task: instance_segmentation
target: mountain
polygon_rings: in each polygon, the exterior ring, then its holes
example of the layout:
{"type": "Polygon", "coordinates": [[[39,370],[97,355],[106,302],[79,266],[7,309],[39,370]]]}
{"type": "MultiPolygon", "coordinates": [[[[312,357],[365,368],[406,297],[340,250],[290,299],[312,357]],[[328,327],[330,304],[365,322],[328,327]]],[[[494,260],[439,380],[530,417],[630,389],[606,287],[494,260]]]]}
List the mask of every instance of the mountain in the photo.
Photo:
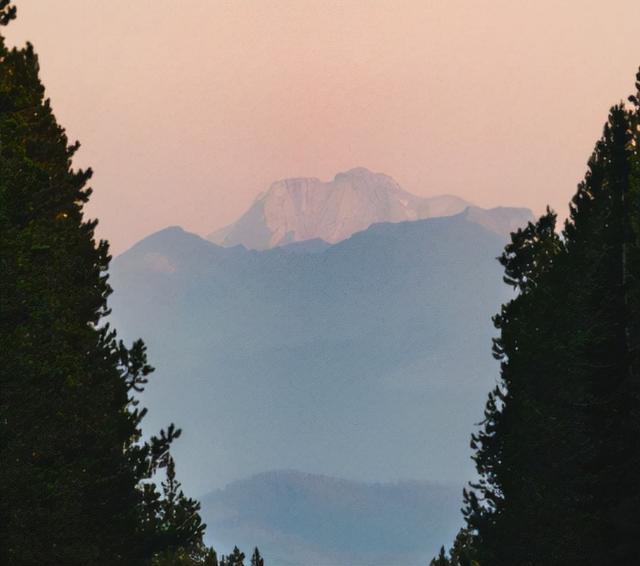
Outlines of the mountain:
{"type": "Polygon", "coordinates": [[[225,246],[242,245],[250,249],[266,249],[304,240],[320,239],[330,243],[335,243],[343,240],[375,223],[386,222],[398,222],[453,215],[461,212],[471,204],[462,199],[449,195],[426,198],[415,196],[402,189],[391,177],[362,168],[356,168],[339,174],[330,182],[323,182],[316,178],[290,178],[273,183],[266,193],[259,196],[246,213],[234,223],[211,234],[206,238],[215,243],[225,246]]]}
{"type": "Polygon", "coordinates": [[[457,526],[460,489],[473,475],[468,436],[482,417],[487,392],[494,386],[499,367],[491,355],[492,316],[510,296],[496,258],[506,242],[505,231],[530,218],[528,210],[466,208],[456,215],[396,223],[377,223],[333,245],[321,239],[309,239],[257,252],[241,246],[222,247],[175,226],[150,235],[112,262],[112,322],[126,341],[143,336],[156,371],[141,398],[150,411],[143,425],[147,435],[174,421],[185,430],[173,449],[186,492],[203,498],[203,512],[213,542],[225,552],[234,544],[259,545],[272,565],[415,564],[428,559],[442,541],[451,540],[457,526]],[[274,469],[298,469],[305,473],[265,472],[274,469]]]}
{"type": "Polygon", "coordinates": [[[112,262],[112,321],[126,340],[144,337],[156,370],[142,399],[150,409],[145,430],[151,432],[173,420],[186,430],[175,450],[188,491],[200,494],[239,478],[270,469],[288,468],[366,481],[390,481],[407,478],[463,483],[474,472],[469,457],[469,433],[481,418],[486,393],[494,383],[499,368],[491,356],[492,316],[510,295],[496,259],[506,239],[470,219],[467,213],[411,222],[376,224],[332,246],[313,241],[262,251],[221,247],[176,227],[152,234],[112,262]]]}
{"type": "Polygon", "coordinates": [[[474,206],[469,206],[462,213],[463,217],[469,221],[476,223],[497,234],[503,235],[507,237],[519,228],[523,227],[529,222],[533,220],[532,211],[526,208],[502,207],[498,207],[490,209],[484,209],[474,206]]]}
{"type": "Polygon", "coordinates": [[[236,545],[248,550],[257,545],[270,566],[412,566],[425,563],[436,554],[443,541],[452,540],[460,525],[461,492],[459,487],[418,481],[375,484],[342,480],[325,476],[289,471],[264,472],[235,482],[202,498],[204,520],[208,526],[209,543],[226,554],[236,545]]]}

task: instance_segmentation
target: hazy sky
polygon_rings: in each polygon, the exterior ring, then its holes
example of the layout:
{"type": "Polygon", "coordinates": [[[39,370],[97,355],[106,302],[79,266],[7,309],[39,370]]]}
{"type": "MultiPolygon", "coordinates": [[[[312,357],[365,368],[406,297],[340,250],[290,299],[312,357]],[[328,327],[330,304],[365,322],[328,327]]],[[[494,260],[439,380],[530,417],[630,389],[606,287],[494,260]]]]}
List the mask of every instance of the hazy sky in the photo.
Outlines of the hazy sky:
{"type": "Polygon", "coordinates": [[[95,194],[88,213],[101,219],[100,235],[110,239],[116,254],[153,230],[176,224],[202,234],[234,220],[271,181],[290,176],[314,176],[327,180],[339,171],[361,165],[393,176],[404,188],[421,196],[452,192],[484,206],[525,205],[540,211],[547,202],[563,211],[585,169],[585,164],[610,105],[631,93],[640,57],[640,0],[534,0],[250,1],[184,0],[17,0],[18,19],[4,31],[11,44],[32,40],[40,56],[42,76],[59,120],[83,146],[76,163],[93,166],[95,194]]]}

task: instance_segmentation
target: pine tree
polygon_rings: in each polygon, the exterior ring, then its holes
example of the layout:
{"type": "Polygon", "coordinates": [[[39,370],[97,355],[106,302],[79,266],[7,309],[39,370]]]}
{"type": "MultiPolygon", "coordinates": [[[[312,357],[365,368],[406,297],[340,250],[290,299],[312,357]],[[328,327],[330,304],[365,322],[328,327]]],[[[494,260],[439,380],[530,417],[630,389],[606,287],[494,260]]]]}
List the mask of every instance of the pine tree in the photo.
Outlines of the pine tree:
{"type": "Polygon", "coordinates": [[[589,164],[589,171],[572,203],[571,217],[565,229],[567,250],[573,272],[587,277],[589,284],[579,288],[576,294],[584,308],[577,319],[583,334],[579,372],[585,395],[581,405],[590,441],[584,453],[584,470],[587,481],[586,488],[580,495],[584,503],[580,508],[588,522],[584,546],[587,556],[584,563],[599,564],[609,561],[619,564],[631,564],[637,557],[636,542],[640,536],[640,521],[637,515],[638,491],[637,478],[640,455],[640,384],[635,361],[639,345],[637,335],[638,314],[632,298],[638,294],[637,272],[630,269],[638,255],[638,193],[634,191],[634,171],[638,161],[638,108],[628,110],[620,105],[612,109],[602,138],[598,143],[589,164]]]}
{"type": "Polygon", "coordinates": [[[10,5],[12,0],[0,0],[0,26],[7,25],[10,21],[16,17],[16,7],[10,5]]]}
{"type": "Polygon", "coordinates": [[[240,551],[237,546],[235,546],[232,553],[226,557],[226,562],[227,566],[244,566],[245,554],[240,551]]]}
{"type": "Polygon", "coordinates": [[[640,192],[638,188],[638,96],[632,98],[633,108],[614,107],[588,165],[588,171],[572,202],[570,217],[560,239],[555,233],[555,217],[550,211],[537,222],[512,235],[512,241],[501,258],[507,283],[518,289],[518,296],[503,307],[494,321],[501,334],[494,344],[494,354],[501,362],[501,381],[487,401],[484,424],[471,441],[480,478],[465,495],[465,514],[480,565],[561,565],[633,564],[636,557],[635,542],[640,539],[637,474],[640,457],[640,387],[638,375],[638,257],[640,192]]]}
{"type": "Polygon", "coordinates": [[[640,447],[638,443],[637,426],[640,421],[640,68],[635,79],[636,94],[628,99],[632,106],[629,112],[632,136],[630,150],[632,156],[628,196],[626,203],[630,220],[627,226],[628,236],[625,241],[624,260],[625,299],[628,309],[628,324],[626,334],[627,348],[629,357],[628,366],[629,395],[633,399],[629,419],[635,426],[635,449],[628,452],[624,474],[626,478],[624,486],[627,491],[624,505],[619,510],[621,520],[632,528],[635,534],[625,538],[628,544],[634,538],[638,541],[640,530],[640,520],[636,511],[640,508],[640,491],[635,483],[630,489],[629,480],[640,468],[640,447]]]}
{"type": "Polygon", "coordinates": [[[251,558],[251,566],[264,566],[264,560],[260,554],[260,553],[257,547],[256,547],[253,554],[251,558]]]}
{"type": "Polygon", "coordinates": [[[441,546],[438,556],[431,560],[430,566],[451,566],[451,563],[448,558],[446,554],[444,546],[441,546]]]}
{"type": "MultiPolygon", "coordinates": [[[[57,123],[40,82],[38,60],[30,43],[23,49],[8,49],[0,34],[0,318],[0,349],[3,359],[0,377],[0,483],[3,487],[0,511],[2,534],[1,563],[15,565],[142,565],[172,545],[187,548],[201,544],[202,524],[192,515],[185,523],[176,523],[198,507],[168,485],[169,502],[149,480],[172,464],[168,448],[180,432],[172,427],[143,444],[139,425],[146,411],[137,406],[133,396],[143,388],[152,369],[147,363],[145,348],[140,340],[128,349],[102,320],[108,313],[107,298],[111,291],[106,274],[110,259],[107,242],[94,240],[96,221],[84,219],[83,208],[92,191],[86,186],[93,172],[73,169],[71,161],[80,144],[69,144],[64,129],[57,123]]],[[[8,0],[0,0],[0,24],[7,24],[16,14],[8,0]]]]}
{"type": "Polygon", "coordinates": [[[443,545],[441,548],[438,556],[431,561],[430,566],[476,566],[479,564],[474,560],[475,552],[473,546],[474,542],[472,537],[468,530],[463,528],[458,533],[452,547],[447,555],[443,545]]]}
{"type": "Polygon", "coordinates": [[[449,553],[451,566],[479,566],[475,559],[476,551],[475,551],[473,538],[467,529],[462,528],[459,532],[449,553]]]}
{"type": "Polygon", "coordinates": [[[153,496],[144,508],[146,515],[146,523],[154,525],[154,530],[158,532],[162,538],[161,545],[165,550],[153,560],[153,566],[217,566],[217,556],[214,550],[205,546],[202,541],[205,529],[199,514],[200,502],[185,496],[176,477],[175,462],[171,456],[167,454],[166,471],[166,478],[162,485],[162,497],[153,496]],[[185,546],[184,541],[191,541],[185,546]]]}
{"type": "Polygon", "coordinates": [[[571,428],[564,422],[562,397],[549,397],[548,392],[556,362],[565,359],[566,349],[557,339],[558,329],[552,321],[555,313],[565,305],[564,297],[554,290],[561,271],[555,269],[564,245],[555,232],[556,216],[549,210],[540,220],[515,233],[500,260],[505,268],[505,281],[520,291],[518,297],[504,306],[493,322],[502,334],[494,343],[494,356],[501,361],[501,383],[491,394],[487,403],[483,429],[473,436],[472,447],[476,452],[474,457],[480,478],[473,490],[465,493],[467,523],[479,539],[473,545],[478,547],[480,564],[529,564],[531,559],[530,547],[522,544],[522,536],[532,536],[548,526],[541,519],[542,514],[552,509],[550,502],[558,501],[555,517],[558,523],[567,519],[558,500],[560,489],[549,490],[547,484],[556,485],[548,478],[555,472],[546,464],[563,452],[560,445],[549,446],[547,440],[554,430],[571,428]],[[535,353],[542,350],[546,355],[539,360],[535,353]]]}

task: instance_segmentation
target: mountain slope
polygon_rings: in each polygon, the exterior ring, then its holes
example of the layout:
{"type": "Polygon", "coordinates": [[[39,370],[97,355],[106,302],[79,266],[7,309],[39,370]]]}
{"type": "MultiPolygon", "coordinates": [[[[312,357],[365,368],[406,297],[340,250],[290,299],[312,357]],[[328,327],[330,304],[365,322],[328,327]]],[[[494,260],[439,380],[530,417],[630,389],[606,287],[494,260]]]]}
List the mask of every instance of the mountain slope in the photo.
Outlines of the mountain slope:
{"type": "Polygon", "coordinates": [[[461,502],[460,487],[422,482],[407,482],[372,484],[342,480],[330,477],[291,471],[274,471],[260,474],[235,482],[202,498],[203,514],[213,545],[227,553],[236,545],[248,549],[257,544],[268,563],[274,566],[411,566],[425,562],[436,553],[443,541],[454,537],[461,521],[458,509],[461,502]]]}
{"type": "Polygon", "coordinates": [[[199,494],[238,478],[269,469],[286,468],[373,481],[413,478],[463,482],[473,472],[468,450],[469,432],[482,416],[482,405],[498,369],[489,352],[493,330],[490,318],[508,296],[496,258],[504,242],[502,237],[460,215],[396,224],[377,224],[331,247],[291,251],[288,246],[260,252],[237,247],[223,248],[174,227],[148,237],[112,262],[113,321],[126,339],[144,337],[157,370],[142,399],[151,409],[145,428],[150,431],[176,420],[186,431],[175,449],[188,490],[199,494]]]}
{"type": "Polygon", "coordinates": [[[474,474],[469,451],[469,434],[480,420],[487,391],[492,388],[499,368],[491,356],[492,316],[510,295],[495,259],[506,241],[499,233],[517,216],[511,211],[467,208],[458,215],[406,222],[375,224],[332,246],[321,240],[307,240],[263,251],[218,246],[175,226],[149,236],[112,262],[113,322],[126,340],[144,336],[156,371],[141,399],[150,412],[143,425],[149,434],[173,421],[185,430],[174,451],[186,490],[193,495],[205,494],[203,512],[213,543],[225,551],[233,544],[258,544],[274,566],[416,564],[434,554],[437,544],[451,539],[457,526],[460,488],[474,474]],[[264,470],[286,468],[308,472],[263,474],[264,470]],[[395,482],[412,477],[422,481],[389,485],[370,485],[375,482],[395,482]],[[424,481],[455,486],[446,489],[424,481]],[[356,482],[327,477],[357,478],[356,482]]]}
{"type": "Polygon", "coordinates": [[[483,209],[479,207],[469,206],[462,213],[465,219],[480,225],[495,233],[507,236],[519,228],[523,227],[529,222],[533,220],[533,215],[530,209],[525,208],[503,207],[498,207],[490,209],[483,209]]]}
{"type": "Polygon", "coordinates": [[[323,182],[315,178],[292,178],[273,183],[267,192],[259,196],[247,212],[235,223],[209,235],[208,239],[220,245],[231,246],[240,244],[251,249],[266,249],[289,243],[313,239],[321,239],[330,243],[336,243],[378,222],[399,222],[441,216],[448,216],[462,212],[470,204],[458,197],[445,195],[431,198],[421,198],[404,191],[393,179],[385,175],[371,172],[364,168],[356,168],[336,175],[331,182],[323,182]]]}

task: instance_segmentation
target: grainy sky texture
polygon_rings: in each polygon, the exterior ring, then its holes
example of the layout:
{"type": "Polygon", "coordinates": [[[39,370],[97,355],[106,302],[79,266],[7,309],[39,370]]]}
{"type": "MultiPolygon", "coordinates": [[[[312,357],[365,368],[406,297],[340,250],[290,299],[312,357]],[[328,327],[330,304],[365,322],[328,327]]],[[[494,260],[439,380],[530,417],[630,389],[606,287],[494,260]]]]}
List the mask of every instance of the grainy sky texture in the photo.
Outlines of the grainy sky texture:
{"type": "Polygon", "coordinates": [[[314,176],[325,179],[356,165],[392,175],[405,189],[420,195],[454,193],[483,206],[524,205],[540,212],[547,203],[563,211],[585,169],[585,164],[611,105],[631,93],[640,58],[640,0],[437,0],[318,0],[17,0],[18,20],[4,30],[10,44],[33,42],[40,57],[43,79],[57,115],[72,139],[83,142],[76,164],[95,168],[94,197],[88,213],[101,219],[99,235],[109,238],[116,254],[152,231],[175,224],[202,234],[236,219],[272,181],[289,176],[314,176]]]}

